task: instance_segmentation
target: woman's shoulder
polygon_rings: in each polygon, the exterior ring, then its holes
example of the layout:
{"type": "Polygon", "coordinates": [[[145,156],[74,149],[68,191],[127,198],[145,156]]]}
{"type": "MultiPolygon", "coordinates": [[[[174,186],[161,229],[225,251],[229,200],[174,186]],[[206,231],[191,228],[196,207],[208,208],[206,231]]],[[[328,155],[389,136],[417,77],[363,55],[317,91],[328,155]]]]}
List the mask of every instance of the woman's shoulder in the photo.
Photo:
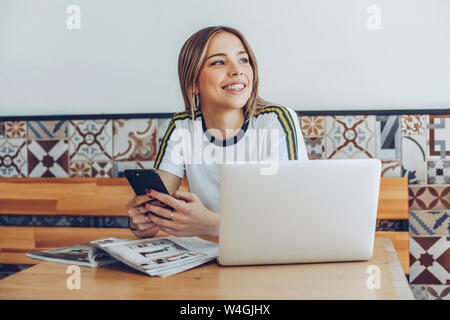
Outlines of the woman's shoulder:
{"type": "Polygon", "coordinates": [[[288,121],[291,122],[292,118],[296,116],[296,112],[292,109],[286,106],[278,105],[271,105],[263,108],[259,110],[259,111],[255,116],[255,121],[260,122],[264,122],[277,120],[280,122],[288,121]]]}
{"type": "MultiPolygon", "coordinates": [[[[178,112],[172,115],[171,122],[178,122],[184,120],[191,120],[192,116],[191,112],[185,111],[181,111],[183,112],[178,112]]],[[[194,114],[194,118],[197,118],[201,113],[200,111],[196,111],[194,114]]]]}

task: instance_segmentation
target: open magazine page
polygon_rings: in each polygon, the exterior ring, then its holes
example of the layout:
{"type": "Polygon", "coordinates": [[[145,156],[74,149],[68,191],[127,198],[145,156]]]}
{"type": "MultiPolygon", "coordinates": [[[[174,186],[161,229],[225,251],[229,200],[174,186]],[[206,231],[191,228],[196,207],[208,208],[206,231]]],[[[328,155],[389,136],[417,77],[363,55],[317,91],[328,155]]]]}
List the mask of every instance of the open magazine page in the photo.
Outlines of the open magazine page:
{"type": "Polygon", "coordinates": [[[26,253],[26,256],[34,259],[71,264],[74,264],[83,266],[94,267],[108,264],[116,261],[114,258],[102,251],[97,249],[95,244],[91,241],[86,243],[80,244],[36,252],[26,253]]]}
{"type": "Polygon", "coordinates": [[[204,253],[207,255],[203,258],[197,259],[187,263],[181,264],[177,264],[160,268],[156,270],[152,270],[149,274],[152,276],[159,276],[164,278],[171,275],[190,269],[203,264],[212,260],[218,257],[218,244],[213,242],[208,241],[195,237],[168,237],[170,239],[178,244],[194,251],[199,251],[204,253]]]}
{"type": "Polygon", "coordinates": [[[216,243],[204,240],[197,237],[177,237],[169,236],[168,239],[172,240],[180,245],[195,251],[197,251],[205,253],[209,255],[218,256],[218,244],[216,243]]]}
{"type": "Polygon", "coordinates": [[[129,241],[125,243],[113,244],[100,244],[100,247],[118,260],[140,271],[152,275],[158,275],[164,271],[171,270],[171,274],[186,270],[186,268],[179,268],[186,265],[191,268],[217,257],[218,251],[218,245],[195,237],[189,239],[172,237],[164,237],[162,238],[157,238],[129,241]],[[181,271],[174,272],[177,268],[181,271]]]}
{"type": "Polygon", "coordinates": [[[151,271],[150,275],[153,276],[158,276],[164,278],[169,276],[175,274],[191,269],[204,264],[216,258],[217,257],[210,257],[200,260],[196,260],[189,263],[179,265],[175,265],[171,267],[157,270],[151,271]]]}

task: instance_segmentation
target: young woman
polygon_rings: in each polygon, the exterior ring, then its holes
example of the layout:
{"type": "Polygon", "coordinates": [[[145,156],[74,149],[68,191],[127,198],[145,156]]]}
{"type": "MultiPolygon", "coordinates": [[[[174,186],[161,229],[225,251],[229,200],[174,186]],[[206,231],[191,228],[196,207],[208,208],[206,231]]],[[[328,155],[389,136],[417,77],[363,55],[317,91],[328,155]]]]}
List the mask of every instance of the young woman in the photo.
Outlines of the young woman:
{"type": "Polygon", "coordinates": [[[147,195],[136,196],[127,203],[127,208],[130,219],[130,227],[138,237],[152,237],[160,230],[176,236],[218,236],[219,206],[220,164],[231,161],[292,160],[308,159],[306,150],[296,114],[292,109],[268,103],[258,96],[258,71],[255,57],[246,40],[240,32],[232,28],[219,26],[202,29],[190,37],[181,49],[178,63],[179,77],[186,110],[173,116],[161,144],[155,163],[155,167],[171,196],[154,191],[147,195]],[[188,181],[190,192],[176,192],[185,173],[188,181]],[[157,205],[145,203],[154,198],[174,209],[169,210],[157,205]]]}

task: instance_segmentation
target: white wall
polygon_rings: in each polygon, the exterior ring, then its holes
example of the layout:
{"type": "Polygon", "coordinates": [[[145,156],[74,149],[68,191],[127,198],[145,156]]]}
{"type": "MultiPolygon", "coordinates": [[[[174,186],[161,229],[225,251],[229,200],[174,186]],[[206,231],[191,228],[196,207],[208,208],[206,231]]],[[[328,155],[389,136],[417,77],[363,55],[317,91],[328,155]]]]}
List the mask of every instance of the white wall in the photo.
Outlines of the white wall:
{"type": "Polygon", "coordinates": [[[40,115],[173,112],[182,110],[183,106],[177,74],[177,57],[182,44],[194,32],[205,26],[224,24],[235,27],[245,34],[257,57],[261,76],[260,95],[264,98],[301,110],[434,109],[450,107],[450,1],[444,0],[225,0],[0,0],[0,116],[19,115],[40,115]],[[81,10],[81,30],[69,30],[65,24],[70,15],[65,11],[69,5],[77,5],[81,10]],[[365,12],[370,5],[377,5],[381,10],[381,28],[377,30],[368,29],[366,22],[372,15],[365,12]]]}

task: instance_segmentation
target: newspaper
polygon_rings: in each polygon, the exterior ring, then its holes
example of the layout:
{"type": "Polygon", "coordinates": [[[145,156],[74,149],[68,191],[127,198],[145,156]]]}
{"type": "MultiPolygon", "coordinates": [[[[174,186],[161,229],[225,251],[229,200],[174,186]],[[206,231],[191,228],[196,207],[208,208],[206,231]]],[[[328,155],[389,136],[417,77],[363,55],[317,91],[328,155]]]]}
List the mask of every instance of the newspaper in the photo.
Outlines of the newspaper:
{"type": "Polygon", "coordinates": [[[214,259],[218,257],[218,244],[195,237],[170,237],[153,238],[137,240],[131,240],[115,238],[108,238],[71,246],[25,254],[30,258],[63,263],[95,267],[119,261],[137,270],[152,276],[166,277],[198,266],[214,259]]]}

